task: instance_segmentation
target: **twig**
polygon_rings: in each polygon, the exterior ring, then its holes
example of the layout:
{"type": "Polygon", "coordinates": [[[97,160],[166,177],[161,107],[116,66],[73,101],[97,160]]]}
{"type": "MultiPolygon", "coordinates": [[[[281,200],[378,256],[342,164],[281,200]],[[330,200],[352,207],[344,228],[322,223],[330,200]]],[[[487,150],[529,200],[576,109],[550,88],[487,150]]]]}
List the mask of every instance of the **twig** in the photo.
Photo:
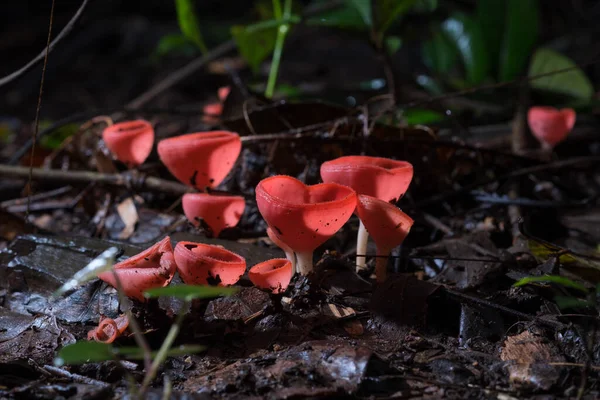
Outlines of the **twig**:
{"type": "Polygon", "coordinates": [[[109,387],[110,384],[91,378],[77,374],[69,372],[60,368],[49,365],[45,365],[42,369],[48,372],[55,376],[65,378],[73,382],[94,386],[109,387]]]}
{"type": "Polygon", "coordinates": [[[45,76],[50,48],[54,13],[56,0],[52,0],[47,40],[47,42],[44,59],[39,90],[38,99],[35,116],[35,126],[33,135],[31,152],[29,170],[28,184],[27,185],[28,190],[27,205],[25,213],[25,221],[28,221],[29,209],[31,202],[32,186],[31,188],[32,174],[36,143],[39,130],[39,118],[41,106],[45,76]]]}
{"type": "MultiPolygon", "coordinates": [[[[30,70],[47,56],[62,39],[68,35],[83,13],[90,0],[83,0],[79,8],[68,23],[67,23],[63,29],[56,37],[53,41],[48,43],[45,49],[41,52],[33,59],[24,66],[8,75],[0,79],[0,87],[18,78],[30,70]]],[[[52,6],[54,8],[54,1],[52,6]]]]}
{"type": "Polygon", "coordinates": [[[92,182],[117,186],[127,187],[131,187],[135,189],[150,189],[177,195],[181,195],[186,193],[191,190],[189,187],[180,183],[153,177],[148,177],[137,174],[133,171],[119,174],[110,174],[85,171],[67,171],[52,169],[32,168],[31,170],[27,167],[4,165],[0,165],[0,173],[3,177],[22,178],[27,178],[31,171],[31,179],[36,180],[42,179],[46,181],[51,181],[81,183],[88,183],[92,182]]]}

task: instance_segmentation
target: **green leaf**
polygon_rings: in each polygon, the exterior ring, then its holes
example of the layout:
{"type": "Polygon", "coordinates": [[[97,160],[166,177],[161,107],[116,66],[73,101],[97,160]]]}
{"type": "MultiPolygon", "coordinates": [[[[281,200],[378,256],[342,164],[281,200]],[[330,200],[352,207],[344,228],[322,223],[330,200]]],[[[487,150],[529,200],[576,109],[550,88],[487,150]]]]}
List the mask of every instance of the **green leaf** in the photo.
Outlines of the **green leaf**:
{"type": "Polygon", "coordinates": [[[187,300],[211,298],[222,296],[228,296],[237,292],[237,288],[227,287],[206,286],[196,285],[172,285],[167,287],[151,289],[145,292],[145,296],[149,298],[160,297],[175,297],[187,300]]]}
{"type": "Polygon", "coordinates": [[[207,52],[207,48],[204,42],[200,29],[198,20],[191,0],[175,0],[177,14],[179,26],[183,34],[198,46],[203,53],[207,52]]]}
{"type": "Polygon", "coordinates": [[[499,78],[501,81],[512,80],[519,76],[524,74],[531,52],[537,41],[539,26],[539,13],[537,0],[507,0],[506,5],[506,23],[504,34],[502,49],[500,55],[500,64],[499,78]]]}
{"type": "Polygon", "coordinates": [[[430,40],[426,41],[423,45],[423,60],[426,66],[433,72],[440,75],[448,75],[455,66],[459,56],[457,49],[446,35],[442,31],[435,29],[430,40]]]}
{"type": "Polygon", "coordinates": [[[402,40],[400,37],[396,36],[387,36],[385,39],[385,46],[387,53],[391,56],[397,52],[400,48],[402,44],[402,40]]]}
{"type": "Polygon", "coordinates": [[[159,41],[156,47],[154,54],[157,57],[162,57],[168,54],[173,53],[179,53],[187,55],[192,55],[198,51],[197,47],[185,36],[181,34],[170,34],[162,37],[159,41]]]}
{"type": "Polygon", "coordinates": [[[532,59],[529,70],[529,76],[532,77],[568,68],[575,68],[570,71],[536,79],[531,81],[531,86],[536,89],[544,90],[568,95],[580,100],[589,101],[594,94],[594,90],[590,81],[581,69],[576,67],[576,64],[569,58],[559,53],[547,48],[540,48],[535,53],[532,59]]]}
{"type": "Polygon", "coordinates": [[[261,30],[256,30],[248,32],[244,26],[232,26],[231,31],[232,35],[236,43],[241,56],[246,60],[254,72],[255,74],[257,72],[260,65],[274,50],[277,32],[277,27],[261,30]]]}
{"type": "Polygon", "coordinates": [[[467,82],[471,85],[476,85],[482,83],[488,76],[490,66],[488,54],[483,37],[481,27],[478,21],[467,15],[458,13],[444,21],[442,25],[442,29],[461,56],[465,69],[467,82]]]}
{"type": "MultiPolygon", "coordinates": [[[[55,130],[48,135],[43,136],[40,140],[40,145],[47,149],[53,150],[58,149],[67,138],[73,135],[79,131],[80,125],[76,123],[72,123],[63,126],[55,130]]],[[[40,127],[42,130],[43,128],[41,125],[40,127]]]]}
{"type": "Polygon", "coordinates": [[[377,16],[379,20],[377,24],[377,32],[383,33],[389,29],[398,18],[409,10],[416,2],[416,0],[377,0],[373,3],[377,8],[377,16]]]}
{"type": "Polygon", "coordinates": [[[491,68],[495,71],[501,69],[497,63],[501,52],[506,20],[506,8],[507,0],[478,0],[476,14],[482,29],[482,34],[489,53],[493,57],[499,57],[492,64],[491,68]]]}
{"type": "Polygon", "coordinates": [[[554,296],[554,300],[560,309],[581,308],[592,307],[592,304],[586,300],[568,296],[554,296]]]}
{"type": "Polygon", "coordinates": [[[53,362],[57,366],[83,364],[93,362],[100,362],[115,359],[115,355],[111,344],[95,342],[96,341],[81,341],[68,345],[62,348],[53,362]]]}
{"type": "MultiPolygon", "coordinates": [[[[317,26],[323,26],[349,30],[363,31],[367,28],[361,15],[357,8],[346,2],[338,7],[324,12],[309,18],[304,22],[308,25],[317,26]]],[[[311,2],[311,5],[327,4],[326,1],[311,2]]]]}
{"type": "Polygon", "coordinates": [[[422,109],[410,109],[403,112],[403,117],[405,121],[408,125],[424,125],[431,124],[443,121],[446,117],[444,115],[438,112],[432,110],[422,109]]]}
{"type": "MultiPolygon", "coordinates": [[[[132,360],[140,360],[144,359],[144,353],[142,349],[138,347],[115,347],[111,344],[92,341],[80,341],[62,348],[53,362],[57,366],[82,364],[96,362],[100,362],[122,358],[132,360]]],[[[182,345],[168,350],[167,356],[174,357],[182,355],[197,353],[205,350],[206,346],[194,345],[182,345]]],[[[154,358],[158,352],[152,352],[151,356],[154,358]]]]}
{"type": "Polygon", "coordinates": [[[532,283],[553,283],[578,290],[584,293],[588,294],[588,289],[584,286],[576,282],[564,277],[555,275],[547,275],[543,276],[531,277],[526,277],[521,279],[512,285],[517,287],[532,283]]]}
{"type": "Polygon", "coordinates": [[[346,0],[346,3],[350,6],[355,8],[358,13],[361,17],[365,26],[369,27],[373,27],[373,22],[371,4],[371,0],[346,0]]]}

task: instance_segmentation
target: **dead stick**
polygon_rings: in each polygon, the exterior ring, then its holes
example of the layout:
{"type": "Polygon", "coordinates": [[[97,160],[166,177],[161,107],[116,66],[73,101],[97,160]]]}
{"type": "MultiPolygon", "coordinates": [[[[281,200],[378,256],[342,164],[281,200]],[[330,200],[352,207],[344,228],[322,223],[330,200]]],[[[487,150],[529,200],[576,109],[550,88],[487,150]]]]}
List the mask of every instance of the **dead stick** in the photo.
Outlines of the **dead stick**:
{"type": "MultiPolygon", "coordinates": [[[[92,182],[116,186],[129,187],[144,189],[150,189],[177,195],[182,195],[192,190],[189,187],[180,183],[166,180],[154,177],[140,175],[133,172],[129,172],[118,174],[110,174],[86,171],[67,171],[51,169],[33,168],[31,171],[31,179],[38,180],[78,183],[76,182],[87,183],[92,182]]],[[[30,169],[27,167],[4,165],[0,165],[0,176],[7,178],[28,178],[30,169]]]]}

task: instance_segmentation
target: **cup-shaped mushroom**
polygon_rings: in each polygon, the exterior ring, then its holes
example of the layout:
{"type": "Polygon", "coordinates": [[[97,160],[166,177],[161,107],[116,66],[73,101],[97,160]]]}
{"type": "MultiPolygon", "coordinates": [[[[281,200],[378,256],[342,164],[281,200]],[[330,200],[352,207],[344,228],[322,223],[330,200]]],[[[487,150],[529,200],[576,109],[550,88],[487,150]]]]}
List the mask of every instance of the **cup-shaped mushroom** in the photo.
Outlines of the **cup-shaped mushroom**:
{"type": "Polygon", "coordinates": [[[356,211],[366,229],[375,242],[377,249],[376,271],[377,281],[381,282],[385,280],[386,274],[387,258],[393,248],[401,244],[409,233],[414,221],[410,217],[395,206],[389,203],[370,196],[362,195],[358,195],[358,200],[356,211]]]}
{"type": "Polygon", "coordinates": [[[113,266],[113,270],[102,273],[98,275],[99,278],[116,288],[119,288],[114,274],[118,276],[120,284],[125,295],[144,302],[144,297],[143,292],[152,288],[167,286],[172,279],[176,270],[176,266],[173,251],[169,237],[168,236],[151,247],[136,255],[113,266]]]}
{"type": "Polygon", "coordinates": [[[406,193],[413,177],[413,166],[409,162],[393,160],[387,158],[364,156],[344,156],[322,164],[320,169],[321,177],[325,183],[336,183],[351,187],[358,194],[365,194],[389,202],[394,199],[398,199],[406,193]]]}
{"type": "Polygon", "coordinates": [[[140,165],[147,159],[151,152],[154,142],[154,130],[152,126],[148,121],[142,120],[132,120],[111,125],[104,129],[102,137],[107,147],[114,155],[118,160],[124,163],[129,167],[140,165]]]}
{"type": "Polygon", "coordinates": [[[188,134],[166,139],[160,141],[157,148],[160,159],[174,176],[183,183],[202,190],[208,187],[214,188],[222,182],[233,167],[241,151],[241,141],[238,134],[225,131],[214,131],[188,134]]]}
{"type": "Polygon", "coordinates": [[[537,106],[529,109],[528,114],[528,124],[533,134],[542,145],[547,148],[552,148],[565,139],[573,128],[576,120],[576,113],[572,108],[558,109],[551,107],[545,107],[537,106]]]}
{"type": "Polygon", "coordinates": [[[210,228],[214,236],[218,237],[219,233],[225,228],[237,225],[245,209],[245,199],[240,196],[225,196],[202,193],[188,193],[183,196],[182,203],[183,209],[186,216],[189,221],[196,226],[199,226],[201,218],[210,228]]]}
{"type": "Polygon", "coordinates": [[[127,328],[128,328],[129,322],[127,315],[123,314],[115,319],[107,318],[102,318],[98,326],[94,329],[88,332],[88,340],[93,340],[104,343],[111,343],[124,333],[127,328]]]}
{"type": "MultiPolygon", "coordinates": [[[[413,177],[413,165],[405,161],[399,161],[386,158],[363,156],[345,156],[321,164],[321,176],[324,182],[334,182],[351,187],[359,194],[371,196],[387,202],[401,198],[407,190],[413,177]]],[[[366,268],[366,259],[364,255],[367,249],[368,234],[361,220],[357,236],[357,257],[356,261],[357,271],[366,268]]]]}
{"type": "Polygon", "coordinates": [[[189,242],[179,242],[175,248],[174,253],[178,271],[183,281],[187,284],[199,285],[206,284],[222,286],[233,285],[239,280],[246,270],[246,262],[244,258],[239,255],[221,247],[199,243],[189,242]]]}
{"type": "Polygon", "coordinates": [[[249,270],[248,275],[251,282],[257,287],[263,290],[277,294],[285,292],[290,282],[294,272],[291,262],[287,259],[278,258],[265,261],[254,266],[249,270]]]}
{"type": "Polygon", "coordinates": [[[314,250],[337,232],[351,216],[356,206],[356,193],[349,187],[333,183],[327,183],[308,186],[293,177],[282,175],[267,178],[260,181],[256,188],[256,198],[259,211],[271,229],[276,233],[277,237],[294,251],[297,257],[297,268],[301,274],[306,275],[312,271],[312,254],[314,250]]]}

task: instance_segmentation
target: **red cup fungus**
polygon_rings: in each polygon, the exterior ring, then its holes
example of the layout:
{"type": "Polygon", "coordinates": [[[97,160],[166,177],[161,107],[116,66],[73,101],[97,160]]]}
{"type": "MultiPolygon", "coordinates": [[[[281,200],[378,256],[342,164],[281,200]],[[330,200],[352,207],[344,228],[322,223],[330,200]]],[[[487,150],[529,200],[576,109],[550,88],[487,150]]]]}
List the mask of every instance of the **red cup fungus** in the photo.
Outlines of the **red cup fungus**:
{"type": "Polygon", "coordinates": [[[111,343],[124,333],[128,327],[129,323],[127,315],[123,314],[115,319],[107,318],[101,318],[98,327],[89,331],[87,336],[88,340],[93,340],[104,343],[111,343]]]}
{"type": "Polygon", "coordinates": [[[228,86],[218,88],[218,94],[219,102],[210,103],[206,104],[203,108],[203,113],[205,114],[204,121],[207,123],[213,123],[217,121],[215,117],[219,117],[223,112],[224,103],[228,96],[231,90],[229,86],[228,86]]]}
{"type": "Polygon", "coordinates": [[[529,109],[528,114],[528,122],[530,129],[535,137],[542,145],[545,149],[551,149],[564,140],[573,128],[576,120],[576,113],[572,108],[558,109],[551,107],[545,107],[537,106],[529,109]]]}
{"type": "Polygon", "coordinates": [[[392,249],[402,243],[408,234],[414,222],[411,218],[394,205],[373,197],[364,195],[358,195],[358,201],[356,210],[358,215],[377,246],[376,273],[376,278],[378,282],[382,282],[386,279],[387,273],[387,259],[392,249]]]}
{"type": "Polygon", "coordinates": [[[116,288],[118,287],[114,274],[118,276],[123,292],[127,296],[144,302],[144,297],[143,292],[152,288],[167,286],[172,279],[176,270],[176,266],[173,251],[169,237],[168,236],[151,247],[136,255],[113,266],[113,270],[99,274],[98,277],[112,286],[116,288]]]}
{"type": "Polygon", "coordinates": [[[233,285],[239,280],[246,270],[246,262],[244,258],[237,254],[218,246],[191,242],[179,242],[175,248],[174,253],[178,271],[182,279],[186,284],[199,285],[208,284],[222,286],[233,285]]]}
{"type": "Polygon", "coordinates": [[[294,272],[292,264],[288,259],[277,258],[265,261],[254,266],[249,270],[248,275],[251,282],[257,287],[263,290],[268,291],[274,294],[279,294],[285,292],[290,282],[294,272]]]}
{"type": "Polygon", "coordinates": [[[118,160],[124,163],[129,167],[137,166],[143,163],[151,153],[154,142],[154,130],[152,126],[148,121],[142,120],[132,120],[111,125],[104,129],[102,137],[107,147],[114,155],[118,160]]]}
{"type": "MultiPolygon", "coordinates": [[[[387,202],[399,199],[405,194],[413,178],[413,166],[409,162],[393,160],[387,158],[364,156],[345,156],[321,164],[320,174],[324,182],[332,182],[348,186],[355,190],[357,194],[371,196],[387,202]]],[[[357,270],[365,269],[366,261],[365,255],[367,250],[368,234],[361,220],[357,237],[357,256],[356,260],[357,270]]]]}
{"type": "Polygon", "coordinates": [[[183,183],[203,191],[207,187],[213,188],[219,185],[231,170],[241,151],[241,141],[238,134],[225,131],[214,131],[182,135],[160,141],[157,148],[160,159],[174,176],[183,183]]]}
{"type": "Polygon", "coordinates": [[[214,236],[218,237],[220,232],[225,228],[237,225],[245,209],[245,199],[240,196],[225,196],[202,193],[188,193],[183,196],[182,203],[183,209],[186,216],[189,221],[196,226],[200,226],[200,218],[210,227],[214,236]]]}
{"type": "Polygon", "coordinates": [[[296,267],[295,256],[294,251],[277,236],[273,230],[269,227],[267,227],[267,234],[270,240],[277,246],[285,252],[286,257],[290,262],[294,271],[296,271],[296,267]]]}
{"type": "Polygon", "coordinates": [[[271,229],[276,233],[277,237],[295,252],[298,271],[303,275],[308,275],[313,269],[312,255],[314,250],[337,232],[351,216],[356,206],[356,193],[349,187],[333,183],[327,183],[308,186],[293,177],[282,175],[267,178],[260,181],[256,188],[256,198],[259,211],[271,229]]]}

